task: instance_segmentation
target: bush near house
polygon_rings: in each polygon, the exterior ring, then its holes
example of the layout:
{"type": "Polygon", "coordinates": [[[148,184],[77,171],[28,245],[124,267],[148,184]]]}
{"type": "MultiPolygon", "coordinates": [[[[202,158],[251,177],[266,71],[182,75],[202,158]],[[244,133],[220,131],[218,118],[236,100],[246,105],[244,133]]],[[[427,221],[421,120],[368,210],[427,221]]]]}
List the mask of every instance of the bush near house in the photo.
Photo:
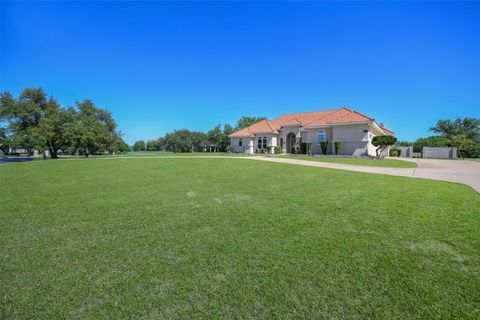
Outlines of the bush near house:
{"type": "Polygon", "coordinates": [[[297,143],[298,144],[294,144],[292,147],[292,150],[294,154],[300,154],[301,152],[301,144],[297,143]]]}
{"type": "Polygon", "coordinates": [[[341,153],[342,143],[342,141],[334,141],[334,144],[335,154],[338,155],[341,153]]]}
{"type": "Polygon", "coordinates": [[[401,149],[398,148],[394,146],[390,149],[389,155],[393,157],[399,157],[401,154],[401,149]]]}
{"type": "Polygon", "coordinates": [[[306,142],[306,153],[310,155],[312,155],[312,149],[313,143],[311,142],[306,142]]]}
{"type": "Polygon", "coordinates": [[[322,153],[325,155],[327,155],[328,145],[328,141],[321,141],[320,145],[321,147],[322,153]]]}

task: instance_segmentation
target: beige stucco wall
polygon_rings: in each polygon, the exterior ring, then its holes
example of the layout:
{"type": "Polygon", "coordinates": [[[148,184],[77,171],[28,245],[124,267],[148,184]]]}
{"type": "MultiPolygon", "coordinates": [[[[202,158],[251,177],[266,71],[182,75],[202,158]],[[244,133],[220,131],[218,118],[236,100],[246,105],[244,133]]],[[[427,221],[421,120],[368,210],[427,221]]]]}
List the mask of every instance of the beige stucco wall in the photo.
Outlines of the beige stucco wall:
{"type": "Polygon", "coordinates": [[[305,142],[312,142],[312,152],[315,154],[322,154],[321,147],[317,140],[317,135],[319,130],[326,130],[327,140],[329,142],[327,154],[332,156],[334,153],[334,140],[342,141],[341,155],[354,155],[356,156],[367,155],[371,153],[370,147],[372,134],[369,135],[370,129],[368,124],[358,124],[356,125],[344,125],[334,126],[327,128],[306,129],[306,138],[305,142]],[[364,130],[368,130],[368,132],[363,132],[364,130]]]}
{"type": "MultiPolygon", "coordinates": [[[[370,128],[368,124],[357,124],[353,125],[343,125],[333,126],[333,134],[332,141],[342,141],[341,155],[347,155],[360,156],[369,154],[369,134],[370,128]]],[[[333,142],[331,146],[333,153],[334,147],[333,142]]]]}
{"type": "Polygon", "coordinates": [[[245,137],[241,137],[243,138],[230,138],[230,151],[236,153],[245,153],[252,154],[254,151],[254,142],[253,138],[245,137]],[[240,148],[239,144],[239,140],[242,139],[242,145],[240,148]]]}
{"type": "Polygon", "coordinates": [[[302,141],[307,142],[312,142],[312,153],[315,154],[323,154],[321,150],[321,147],[317,140],[318,132],[318,131],[323,130],[326,132],[326,138],[328,142],[329,140],[329,147],[327,151],[328,156],[329,155],[333,153],[331,153],[331,147],[330,149],[332,138],[332,127],[328,128],[308,129],[305,131],[306,135],[305,141],[303,138],[302,141]]]}
{"type": "Polygon", "coordinates": [[[254,139],[254,153],[258,148],[258,137],[266,137],[267,139],[267,146],[269,147],[273,147],[277,146],[277,143],[279,143],[279,137],[278,139],[279,134],[265,133],[260,133],[256,135],[254,139]]]}

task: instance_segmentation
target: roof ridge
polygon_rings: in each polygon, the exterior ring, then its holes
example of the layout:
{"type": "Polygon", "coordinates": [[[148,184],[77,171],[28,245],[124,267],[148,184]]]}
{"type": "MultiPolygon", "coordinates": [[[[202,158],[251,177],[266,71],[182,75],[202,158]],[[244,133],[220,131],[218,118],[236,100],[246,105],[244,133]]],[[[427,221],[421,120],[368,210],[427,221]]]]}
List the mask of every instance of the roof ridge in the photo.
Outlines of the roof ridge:
{"type": "MultiPolygon", "coordinates": [[[[333,123],[337,121],[337,120],[342,118],[348,115],[346,114],[343,115],[333,119],[327,123],[333,123]]],[[[350,112],[351,112],[353,111],[345,107],[343,107],[338,110],[336,111],[346,110],[350,112]]]]}
{"type": "Polygon", "coordinates": [[[342,109],[342,108],[340,109],[332,110],[328,110],[326,111],[331,111],[333,112],[328,112],[328,113],[304,125],[306,126],[321,119],[331,115],[334,114],[342,109]]]}
{"type": "Polygon", "coordinates": [[[276,129],[274,129],[270,122],[270,120],[266,119],[265,120],[267,124],[270,128],[272,131],[276,131],[276,129]]]}
{"type": "Polygon", "coordinates": [[[294,117],[290,119],[286,122],[295,121],[301,124],[301,121],[296,117],[294,117]]]}
{"type": "Polygon", "coordinates": [[[282,117],[286,116],[301,115],[301,114],[314,113],[326,112],[333,111],[339,111],[336,109],[330,109],[328,110],[310,111],[301,112],[297,113],[293,113],[283,114],[280,116],[279,116],[272,120],[273,121],[282,117]]]}
{"type": "Polygon", "coordinates": [[[368,116],[355,110],[352,110],[353,112],[358,114],[364,117],[366,117],[366,118],[371,120],[372,121],[376,120],[375,119],[368,116]]]}
{"type": "MultiPolygon", "coordinates": [[[[281,126],[286,123],[288,123],[291,119],[295,118],[294,116],[293,118],[289,118],[285,121],[280,123],[280,127],[281,126]]],[[[284,115],[278,118],[282,118],[281,117],[289,115],[289,114],[285,115],[284,115]]]]}
{"type": "Polygon", "coordinates": [[[341,116],[332,120],[332,121],[336,121],[335,122],[345,117],[351,115],[349,114],[345,114],[341,116]]]}

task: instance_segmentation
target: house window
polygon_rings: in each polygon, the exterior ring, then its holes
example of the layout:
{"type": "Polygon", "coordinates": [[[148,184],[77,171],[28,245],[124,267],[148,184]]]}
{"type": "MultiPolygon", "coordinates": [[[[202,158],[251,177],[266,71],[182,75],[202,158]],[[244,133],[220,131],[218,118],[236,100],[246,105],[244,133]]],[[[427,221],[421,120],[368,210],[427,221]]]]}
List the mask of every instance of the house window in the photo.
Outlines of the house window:
{"type": "Polygon", "coordinates": [[[267,147],[267,137],[263,137],[263,149],[266,149],[267,147]]]}
{"type": "Polygon", "coordinates": [[[325,130],[319,130],[317,134],[317,144],[320,144],[321,142],[326,140],[326,134],[325,130]]]}
{"type": "Polygon", "coordinates": [[[283,138],[280,138],[280,147],[283,147],[283,138]]]}
{"type": "Polygon", "coordinates": [[[238,141],[238,146],[241,147],[242,147],[243,143],[242,139],[240,138],[238,141]]]}
{"type": "Polygon", "coordinates": [[[262,148],[262,137],[258,137],[258,139],[257,148],[260,149],[262,148]]]}

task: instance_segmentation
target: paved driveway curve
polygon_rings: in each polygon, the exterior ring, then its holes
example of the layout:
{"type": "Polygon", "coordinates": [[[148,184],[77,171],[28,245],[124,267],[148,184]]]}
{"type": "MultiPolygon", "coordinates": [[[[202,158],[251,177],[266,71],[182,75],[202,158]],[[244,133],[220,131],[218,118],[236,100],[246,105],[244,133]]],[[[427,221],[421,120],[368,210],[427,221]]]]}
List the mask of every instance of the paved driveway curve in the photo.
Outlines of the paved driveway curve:
{"type": "Polygon", "coordinates": [[[250,157],[247,159],[302,165],[316,167],[328,168],[362,172],[400,176],[437,180],[459,183],[469,185],[475,190],[480,193],[480,161],[427,159],[416,159],[394,158],[417,163],[418,168],[402,168],[376,167],[352,165],[295,159],[264,157],[250,157]]]}

